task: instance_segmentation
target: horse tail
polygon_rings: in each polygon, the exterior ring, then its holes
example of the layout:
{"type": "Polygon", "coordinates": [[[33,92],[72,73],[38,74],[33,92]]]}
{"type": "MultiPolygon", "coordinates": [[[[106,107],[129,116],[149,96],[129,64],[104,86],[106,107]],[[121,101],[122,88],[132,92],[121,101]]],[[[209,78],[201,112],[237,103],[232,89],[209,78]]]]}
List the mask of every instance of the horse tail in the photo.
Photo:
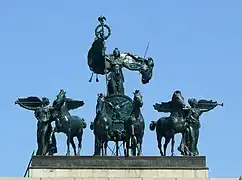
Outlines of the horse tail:
{"type": "Polygon", "coordinates": [[[156,129],[157,121],[151,121],[150,126],[149,124],[149,128],[152,132],[153,131],[156,129]]]}
{"type": "Polygon", "coordinates": [[[81,118],[83,130],[84,129],[87,127],[87,124],[84,118],[81,118]]]}
{"type": "Polygon", "coordinates": [[[94,130],[94,122],[91,122],[90,125],[90,130],[94,130]]]}

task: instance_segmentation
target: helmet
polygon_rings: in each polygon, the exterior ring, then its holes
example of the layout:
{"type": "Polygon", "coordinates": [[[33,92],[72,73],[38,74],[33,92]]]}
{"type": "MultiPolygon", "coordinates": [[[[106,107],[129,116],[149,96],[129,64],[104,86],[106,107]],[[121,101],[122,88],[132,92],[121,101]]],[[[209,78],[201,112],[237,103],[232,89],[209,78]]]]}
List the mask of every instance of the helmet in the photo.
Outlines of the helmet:
{"type": "Polygon", "coordinates": [[[115,57],[119,57],[120,56],[120,52],[118,48],[116,48],[113,50],[113,54],[115,57]]]}
{"type": "Polygon", "coordinates": [[[192,99],[188,99],[188,102],[191,107],[196,107],[198,104],[197,100],[194,98],[190,98],[192,99]]]}
{"type": "Polygon", "coordinates": [[[50,103],[49,99],[46,97],[42,97],[42,104],[45,106],[49,105],[50,103]]]}

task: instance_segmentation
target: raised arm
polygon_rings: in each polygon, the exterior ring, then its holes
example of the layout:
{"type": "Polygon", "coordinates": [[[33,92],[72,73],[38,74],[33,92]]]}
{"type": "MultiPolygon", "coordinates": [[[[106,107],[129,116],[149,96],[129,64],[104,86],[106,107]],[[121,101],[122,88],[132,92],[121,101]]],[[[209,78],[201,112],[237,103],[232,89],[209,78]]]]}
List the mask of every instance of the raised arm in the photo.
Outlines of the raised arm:
{"type": "Polygon", "coordinates": [[[213,105],[215,106],[210,107],[207,109],[200,109],[201,114],[202,113],[207,112],[214,109],[217,105],[213,105]]]}
{"type": "Polygon", "coordinates": [[[125,54],[122,56],[123,60],[123,66],[128,69],[132,71],[140,71],[142,70],[142,66],[144,63],[144,59],[140,57],[133,55],[129,53],[128,53],[126,54],[125,54]]]}

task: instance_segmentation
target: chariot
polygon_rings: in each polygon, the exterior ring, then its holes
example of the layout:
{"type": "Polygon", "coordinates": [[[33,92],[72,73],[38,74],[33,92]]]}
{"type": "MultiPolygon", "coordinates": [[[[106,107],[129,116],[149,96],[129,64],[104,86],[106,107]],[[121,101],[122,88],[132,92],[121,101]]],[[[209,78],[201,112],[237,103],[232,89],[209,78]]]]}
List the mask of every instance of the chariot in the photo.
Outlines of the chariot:
{"type": "MultiPolygon", "coordinates": [[[[141,82],[144,84],[148,83],[151,78],[154,65],[152,58],[145,58],[129,53],[122,53],[116,48],[114,49],[112,54],[106,54],[105,40],[111,35],[111,29],[104,23],[105,17],[102,16],[97,19],[100,23],[95,30],[95,39],[90,49],[89,49],[87,58],[89,67],[92,72],[92,75],[89,81],[90,83],[94,74],[105,75],[106,81],[107,92],[106,96],[102,95],[98,97],[96,109],[96,116],[94,121],[90,128],[94,130],[95,140],[95,150],[94,155],[100,155],[102,149],[102,155],[107,154],[106,152],[108,141],[112,141],[115,142],[115,146],[112,151],[117,156],[122,153],[119,150],[119,142],[122,141],[123,143],[124,154],[128,154],[130,147],[132,147],[133,153],[137,145],[142,143],[144,123],[143,119],[137,123],[136,124],[136,128],[133,127],[131,116],[132,113],[137,112],[135,118],[142,116],[140,112],[140,107],[142,107],[142,98],[134,100],[124,94],[124,79],[122,69],[125,68],[131,71],[135,71],[141,73],[141,82]],[[135,140],[135,136],[139,137],[139,142],[135,140]],[[142,122],[142,126],[138,124],[142,122]],[[134,131],[137,132],[134,136],[134,131]],[[106,29],[107,33],[104,33],[106,29]]],[[[141,152],[141,144],[138,152],[141,152]]],[[[95,81],[99,81],[97,77],[95,81]]]]}
{"type": "Polygon", "coordinates": [[[109,126],[109,130],[108,134],[110,138],[111,141],[123,141],[125,140],[125,136],[128,124],[128,120],[129,120],[132,109],[132,99],[125,95],[116,94],[108,96],[105,97],[104,106],[105,106],[104,110],[104,114],[108,121],[109,126]]]}

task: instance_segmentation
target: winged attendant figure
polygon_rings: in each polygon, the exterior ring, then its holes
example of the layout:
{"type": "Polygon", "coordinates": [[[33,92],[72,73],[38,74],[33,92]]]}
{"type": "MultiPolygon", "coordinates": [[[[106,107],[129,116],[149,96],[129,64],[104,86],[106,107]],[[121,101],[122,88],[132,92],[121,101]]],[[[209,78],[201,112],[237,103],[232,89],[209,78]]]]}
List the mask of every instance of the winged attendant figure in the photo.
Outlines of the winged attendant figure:
{"type": "Polygon", "coordinates": [[[19,98],[16,102],[15,100],[15,104],[17,104],[21,107],[28,110],[34,111],[35,118],[37,119],[37,142],[38,146],[37,155],[44,155],[48,154],[52,155],[57,152],[56,144],[56,140],[54,134],[52,135],[51,136],[52,128],[51,122],[53,121],[52,114],[52,107],[50,106],[50,102],[48,98],[44,97],[41,99],[37,97],[28,97],[26,98],[19,98]],[[50,143],[49,139],[52,139],[52,142],[50,143]]]}
{"type": "Polygon", "coordinates": [[[185,133],[183,133],[181,142],[179,147],[178,148],[182,155],[190,155],[194,156],[199,155],[199,152],[197,147],[199,135],[199,130],[201,126],[200,123],[200,117],[203,113],[208,112],[212,110],[216,107],[219,106],[223,106],[223,102],[222,104],[220,104],[216,101],[210,100],[201,100],[197,101],[195,98],[191,98],[187,100],[190,106],[186,108],[188,111],[189,112],[186,118],[188,123],[188,127],[189,135],[185,133]]]}
{"type": "Polygon", "coordinates": [[[153,108],[159,112],[171,113],[168,117],[162,117],[156,121],[151,121],[150,126],[150,130],[154,131],[156,128],[158,147],[160,151],[161,155],[166,155],[166,148],[172,138],[172,145],[171,152],[174,156],[174,135],[178,133],[182,133],[182,139],[179,147],[178,148],[182,155],[194,156],[199,154],[198,152],[197,145],[198,141],[200,124],[199,117],[205,112],[207,112],[213,109],[219,105],[223,106],[223,104],[219,104],[215,101],[209,100],[211,101],[203,100],[198,101],[195,99],[189,99],[188,102],[190,106],[187,106],[184,101],[184,97],[182,95],[180,91],[175,91],[172,97],[172,100],[168,102],[156,103],[153,108]],[[164,153],[163,153],[161,145],[161,140],[163,137],[165,138],[164,153]]]}

